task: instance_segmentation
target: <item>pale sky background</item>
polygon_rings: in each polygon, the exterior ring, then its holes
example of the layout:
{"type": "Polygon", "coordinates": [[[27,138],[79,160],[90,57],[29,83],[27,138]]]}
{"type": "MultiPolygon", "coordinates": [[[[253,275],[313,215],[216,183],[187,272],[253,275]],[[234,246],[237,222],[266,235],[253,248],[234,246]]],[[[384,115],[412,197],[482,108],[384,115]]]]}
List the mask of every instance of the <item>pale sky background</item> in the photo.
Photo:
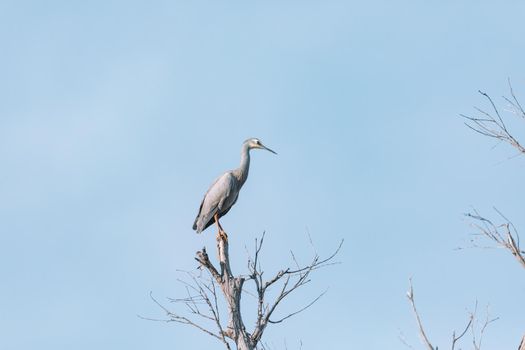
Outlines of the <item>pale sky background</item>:
{"type": "MultiPolygon", "coordinates": [[[[525,235],[523,208],[525,160],[506,145],[499,145],[468,130],[458,114],[474,112],[472,106],[488,107],[476,90],[484,89],[503,107],[501,95],[508,93],[507,76],[513,79],[516,92],[525,104],[524,1],[113,1],[5,1],[0,2],[0,165],[0,349],[222,349],[222,345],[213,338],[185,326],[144,321],[135,316],[162,317],[162,312],[149,299],[150,290],[159,300],[185,295],[176,270],[195,270],[194,252],[206,245],[213,252],[215,229],[198,236],[190,230],[202,196],[215,176],[238,165],[241,142],[255,136],[280,154],[253,151],[251,173],[237,203],[222,222],[230,236],[235,272],[245,274],[246,246],[252,247],[254,239],[266,230],[268,240],[262,258],[268,274],[290,264],[290,248],[302,262],[312,257],[307,231],[320,254],[329,254],[343,237],[345,242],[338,264],[313,276],[314,282],[283,303],[278,315],[296,310],[328,287],[328,294],[302,315],[268,329],[265,338],[272,348],[305,349],[407,349],[398,338],[401,333],[416,348],[422,349],[406,294],[409,277],[413,277],[418,305],[431,340],[441,348],[449,347],[452,331],[462,329],[477,299],[481,311],[489,304],[491,315],[501,317],[486,330],[484,349],[515,349],[525,330],[525,271],[502,250],[467,249],[473,231],[461,215],[474,207],[493,219],[492,205],[502,210],[525,235]]],[[[524,125],[515,124],[515,135],[525,140],[524,125]]]]}

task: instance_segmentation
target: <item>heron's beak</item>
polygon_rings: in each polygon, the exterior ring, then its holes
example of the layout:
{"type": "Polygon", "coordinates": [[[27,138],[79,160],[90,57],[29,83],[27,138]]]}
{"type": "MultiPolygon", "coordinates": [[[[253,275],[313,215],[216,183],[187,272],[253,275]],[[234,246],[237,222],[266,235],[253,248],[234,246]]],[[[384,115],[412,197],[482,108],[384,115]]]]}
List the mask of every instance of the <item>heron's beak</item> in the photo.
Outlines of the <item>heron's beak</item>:
{"type": "Polygon", "coordinates": [[[276,155],[278,154],[276,152],[261,144],[260,146],[262,146],[260,147],[276,155]]]}

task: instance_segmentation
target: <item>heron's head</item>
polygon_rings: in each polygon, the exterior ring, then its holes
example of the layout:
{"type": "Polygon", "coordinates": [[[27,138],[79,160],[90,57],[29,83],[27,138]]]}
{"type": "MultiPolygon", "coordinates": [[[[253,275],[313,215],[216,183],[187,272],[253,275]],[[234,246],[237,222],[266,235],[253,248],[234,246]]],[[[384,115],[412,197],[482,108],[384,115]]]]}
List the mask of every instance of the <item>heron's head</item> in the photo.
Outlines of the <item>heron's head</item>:
{"type": "Polygon", "coordinates": [[[244,144],[247,145],[249,149],[264,149],[272,153],[277,154],[276,152],[263,145],[261,141],[258,139],[256,138],[252,138],[245,141],[244,144]]]}

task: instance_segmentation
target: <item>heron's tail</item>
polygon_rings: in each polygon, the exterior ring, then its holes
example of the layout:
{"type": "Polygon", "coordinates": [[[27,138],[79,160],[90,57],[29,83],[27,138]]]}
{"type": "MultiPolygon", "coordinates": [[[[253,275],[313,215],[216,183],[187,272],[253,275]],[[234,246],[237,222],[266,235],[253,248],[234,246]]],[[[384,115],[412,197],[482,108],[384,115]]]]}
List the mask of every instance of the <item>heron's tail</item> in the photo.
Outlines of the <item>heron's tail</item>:
{"type": "Polygon", "coordinates": [[[192,228],[194,229],[192,230],[195,230],[197,234],[200,234],[203,230],[203,229],[198,227],[198,221],[199,217],[198,216],[195,220],[195,221],[192,228]]]}
{"type": "Polygon", "coordinates": [[[192,228],[194,230],[198,232],[196,233],[200,233],[197,229],[197,227],[198,215],[195,220],[192,228]]]}

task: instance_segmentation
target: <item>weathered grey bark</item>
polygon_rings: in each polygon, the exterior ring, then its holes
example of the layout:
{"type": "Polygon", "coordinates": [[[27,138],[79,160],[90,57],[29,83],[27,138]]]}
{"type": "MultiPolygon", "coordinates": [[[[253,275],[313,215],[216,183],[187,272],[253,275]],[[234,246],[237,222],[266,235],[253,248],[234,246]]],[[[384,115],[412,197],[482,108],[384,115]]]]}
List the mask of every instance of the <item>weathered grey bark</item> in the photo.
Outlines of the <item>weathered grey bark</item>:
{"type": "Polygon", "coordinates": [[[229,246],[228,241],[219,236],[217,242],[217,254],[219,258],[220,270],[220,274],[210,261],[205,249],[201,251],[197,252],[197,259],[202,267],[207,269],[220,287],[228,306],[229,317],[227,329],[223,332],[223,336],[230,338],[235,342],[237,349],[242,350],[252,350],[256,348],[251,338],[251,336],[247,331],[242,319],[241,306],[241,298],[243,285],[245,281],[245,277],[234,277],[230,267],[229,254],[229,246]]]}
{"type": "Polygon", "coordinates": [[[280,271],[268,280],[264,280],[260,260],[260,253],[264,239],[264,233],[261,239],[255,241],[255,254],[253,259],[249,259],[248,264],[249,274],[235,276],[231,270],[229,254],[229,245],[225,235],[217,235],[217,252],[219,267],[215,267],[211,261],[205,248],[196,253],[196,259],[199,263],[199,270],[209,272],[209,277],[201,274],[187,273],[192,282],[181,281],[186,287],[188,297],[180,299],[168,299],[172,302],[184,304],[191,317],[185,316],[170,310],[151,296],[152,300],[166,313],[168,319],[159,319],[143,318],[149,320],[180,323],[192,326],[222,342],[227,350],[232,350],[232,341],[238,350],[256,350],[265,330],[269,324],[280,323],[312,306],[324,293],[319,296],[302,308],[276,320],[270,318],[281,301],[297,289],[309,282],[311,272],[320,268],[334,264],[331,260],[336,256],[342,246],[343,240],[334,253],[322,261],[316,253],[310,264],[300,267],[292,253],[296,269],[287,268],[280,271]],[[257,302],[257,317],[255,326],[252,332],[248,331],[243,321],[241,307],[241,298],[245,282],[254,280],[257,302]],[[219,304],[219,299],[223,299],[228,313],[228,323],[223,326],[219,304]],[[280,285],[277,295],[273,301],[269,303],[266,293],[270,287],[280,285]],[[211,329],[210,324],[215,326],[216,330],[211,329]]]}
{"type": "MultiPolygon", "coordinates": [[[[289,268],[280,271],[272,278],[268,280],[263,280],[263,272],[260,266],[259,256],[264,239],[264,233],[261,240],[255,242],[255,252],[254,259],[248,262],[250,274],[246,276],[239,276],[235,277],[231,270],[229,256],[229,244],[222,235],[217,236],[217,251],[220,267],[220,273],[211,262],[205,248],[198,252],[196,260],[200,263],[200,267],[208,270],[215,282],[219,285],[227,304],[229,316],[227,329],[222,331],[219,318],[214,316],[220,331],[223,343],[229,348],[226,338],[233,340],[238,350],[252,350],[256,349],[268,324],[273,323],[279,323],[303,311],[315,303],[324,293],[320,295],[304,307],[277,320],[271,320],[272,315],[281,301],[294,291],[310,281],[309,277],[311,272],[331,264],[330,262],[339,251],[344,241],[342,241],[334,253],[322,261],[316,254],[311,263],[303,267],[298,267],[293,270],[289,268]],[[242,289],[246,280],[254,280],[257,296],[257,321],[252,333],[248,332],[242,319],[241,304],[242,289]],[[266,300],[266,291],[282,279],[283,281],[280,292],[272,304],[266,300]]],[[[209,299],[206,295],[202,297],[209,299]]]]}

